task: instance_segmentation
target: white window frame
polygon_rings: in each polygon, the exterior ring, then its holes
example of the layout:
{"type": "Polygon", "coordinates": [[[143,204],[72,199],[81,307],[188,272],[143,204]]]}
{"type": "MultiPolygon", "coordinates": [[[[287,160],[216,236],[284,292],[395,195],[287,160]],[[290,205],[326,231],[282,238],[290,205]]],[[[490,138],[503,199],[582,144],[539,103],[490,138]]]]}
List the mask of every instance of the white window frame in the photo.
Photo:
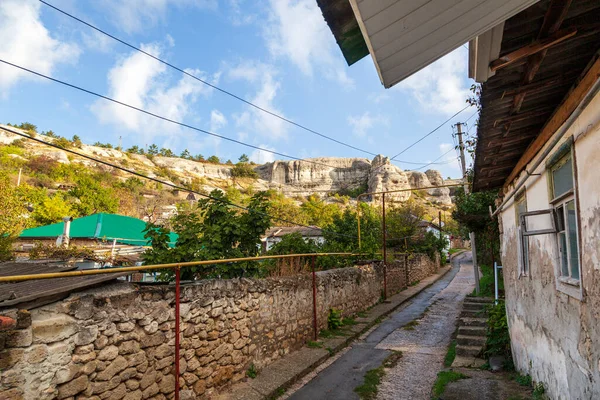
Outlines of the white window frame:
{"type": "Polygon", "coordinates": [[[523,235],[523,232],[526,228],[521,217],[522,213],[519,212],[519,205],[524,203],[525,207],[525,212],[527,212],[527,200],[526,191],[522,191],[516,196],[515,203],[515,208],[517,231],[517,238],[518,242],[517,251],[518,258],[517,262],[519,274],[518,277],[530,277],[529,254],[529,238],[527,235],[523,235]]]}
{"type": "Polygon", "coordinates": [[[583,285],[582,281],[583,277],[581,246],[581,239],[579,215],[579,206],[577,186],[577,170],[575,152],[572,137],[570,140],[563,144],[556,152],[554,156],[550,157],[546,164],[549,202],[552,208],[554,216],[553,221],[556,231],[555,235],[556,255],[555,271],[556,283],[556,289],[576,299],[583,300],[583,285]],[[571,170],[573,181],[573,187],[569,190],[557,196],[554,196],[554,177],[553,172],[569,160],[571,160],[571,170]],[[577,258],[579,279],[572,278],[570,239],[569,234],[567,204],[572,201],[575,213],[575,227],[576,243],[578,255],[577,258]],[[567,245],[567,266],[568,276],[563,274],[563,262],[560,236],[565,233],[565,238],[567,245]],[[560,226],[559,221],[560,216],[557,210],[563,208],[562,214],[564,230],[559,231],[560,226]]]}

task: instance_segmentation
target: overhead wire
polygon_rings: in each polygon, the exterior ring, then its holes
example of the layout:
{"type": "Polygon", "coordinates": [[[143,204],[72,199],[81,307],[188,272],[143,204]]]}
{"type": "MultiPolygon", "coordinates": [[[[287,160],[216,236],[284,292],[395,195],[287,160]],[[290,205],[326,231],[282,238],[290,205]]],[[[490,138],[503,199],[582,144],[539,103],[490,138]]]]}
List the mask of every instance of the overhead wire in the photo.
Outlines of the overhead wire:
{"type": "MultiPolygon", "coordinates": [[[[291,224],[295,226],[299,226],[313,229],[315,228],[324,229],[317,226],[311,226],[283,218],[274,216],[230,201],[222,199],[166,181],[162,180],[110,162],[85,154],[79,152],[72,149],[62,147],[56,144],[48,142],[24,133],[19,132],[13,129],[2,128],[14,134],[22,137],[69,153],[95,162],[113,168],[120,170],[138,177],[152,181],[184,192],[193,193],[205,198],[231,206],[238,209],[270,217],[274,220],[291,224]]],[[[331,232],[336,235],[355,238],[357,236],[331,232]]]]}
{"type": "Polygon", "coordinates": [[[109,33],[99,28],[94,25],[79,18],[43,0],[38,0],[43,4],[69,17],[110,38],[161,63],[218,91],[242,102],[261,111],[290,124],[311,133],[336,143],[361,152],[371,155],[376,156],[377,154],[360,148],[344,142],[319,132],[308,127],[258,105],[218,86],[156,56],[109,33]]]}
{"type": "Polygon", "coordinates": [[[35,75],[72,88],[89,94],[120,105],[137,111],[161,120],[193,130],[234,143],[247,147],[291,159],[328,167],[331,168],[336,168],[336,167],[317,161],[310,159],[304,159],[283,153],[247,143],[225,136],[200,128],[162,116],[147,110],[125,103],[115,99],[67,82],[62,80],[57,79],[18,65],[2,59],[0,59],[0,62],[30,73],[35,75]]]}
{"type": "Polygon", "coordinates": [[[464,111],[472,105],[468,105],[465,107],[457,112],[434,129],[428,133],[423,136],[415,142],[410,145],[391,158],[391,160],[395,160],[396,158],[397,157],[416,145],[437,131],[447,123],[455,117],[464,111]]]}

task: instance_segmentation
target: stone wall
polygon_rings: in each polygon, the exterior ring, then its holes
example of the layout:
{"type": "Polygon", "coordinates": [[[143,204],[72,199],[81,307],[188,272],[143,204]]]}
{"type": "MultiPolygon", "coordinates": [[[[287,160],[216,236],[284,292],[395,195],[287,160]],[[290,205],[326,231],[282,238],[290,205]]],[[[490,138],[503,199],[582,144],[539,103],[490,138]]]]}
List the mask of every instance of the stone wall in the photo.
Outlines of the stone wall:
{"type": "MultiPolygon", "coordinates": [[[[146,286],[120,282],[73,294],[64,300],[28,311],[6,310],[0,313],[17,320],[17,328],[0,334],[0,399],[164,399],[174,397],[174,289],[172,285],[146,286]]],[[[224,385],[244,379],[247,368],[253,364],[259,369],[288,353],[302,347],[312,336],[312,276],[308,275],[280,278],[254,279],[208,280],[181,286],[181,375],[182,399],[208,398],[224,385]]],[[[317,272],[317,303],[319,329],[326,328],[329,308],[341,309],[346,317],[379,302],[383,285],[383,268],[380,262],[367,265],[317,272]]],[[[423,277],[436,271],[438,266],[425,256],[414,256],[407,261],[399,260],[388,266],[388,293],[397,292],[406,286],[406,277],[423,277]]]]}

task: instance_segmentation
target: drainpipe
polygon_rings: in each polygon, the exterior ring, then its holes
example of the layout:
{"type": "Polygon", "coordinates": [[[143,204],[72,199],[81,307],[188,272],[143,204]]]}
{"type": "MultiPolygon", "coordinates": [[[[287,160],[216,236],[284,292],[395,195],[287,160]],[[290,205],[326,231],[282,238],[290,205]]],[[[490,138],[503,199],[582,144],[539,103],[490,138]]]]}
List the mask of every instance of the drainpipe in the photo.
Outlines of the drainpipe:
{"type": "Polygon", "coordinates": [[[62,245],[66,247],[70,246],[69,245],[70,237],[70,227],[72,220],[73,222],[73,217],[64,217],[63,220],[64,224],[62,238],[62,245]]]}

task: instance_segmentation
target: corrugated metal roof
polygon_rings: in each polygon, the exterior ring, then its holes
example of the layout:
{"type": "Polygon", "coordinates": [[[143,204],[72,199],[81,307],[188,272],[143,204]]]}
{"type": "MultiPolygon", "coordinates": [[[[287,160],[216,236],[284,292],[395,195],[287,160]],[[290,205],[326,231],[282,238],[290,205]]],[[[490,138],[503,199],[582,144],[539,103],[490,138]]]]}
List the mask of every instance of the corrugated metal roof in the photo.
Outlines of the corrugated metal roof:
{"type": "MultiPolygon", "coordinates": [[[[67,296],[74,291],[79,290],[105,282],[111,281],[121,276],[130,274],[117,271],[115,274],[108,274],[34,280],[11,283],[0,283],[0,308],[5,308],[19,306],[28,308],[37,307],[67,296]]],[[[34,263],[5,263],[0,265],[0,276],[24,275],[35,274],[63,272],[76,269],[76,267],[68,265],[57,265],[34,263]]]]}
{"type": "MultiPolygon", "coordinates": [[[[600,47],[600,2],[596,0],[578,0],[572,2],[564,20],[560,26],[561,30],[573,27],[577,28],[577,35],[549,48],[534,78],[527,85],[522,105],[515,109],[515,97],[523,88],[523,77],[528,64],[528,57],[498,70],[482,87],[481,106],[475,162],[474,191],[496,189],[502,187],[513,169],[529,145],[538,135],[545,124],[573,86],[600,47]]],[[[500,57],[532,43],[537,39],[550,3],[550,0],[543,0],[506,21],[504,28],[500,57]]]]}
{"type": "MultiPolygon", "coordinates": [[[[116,239],[120,243],[143,246],[149,245],[149,241],[144,238],[144,230],[146,227],[146,222],[136,218],[115,214],[99,213],[84,217],[75,219],[71,223],[70,234],[70,238],[81,238],[111,240],[116,239]]],[[[24,230],[19,237],[24,238],[53,238],[57,237],[63,233],[64,226],[64,222],[24,230]]],[[[175,243],[178,237],[176,233],[170,233],[170,242],[175,243]]]]}

